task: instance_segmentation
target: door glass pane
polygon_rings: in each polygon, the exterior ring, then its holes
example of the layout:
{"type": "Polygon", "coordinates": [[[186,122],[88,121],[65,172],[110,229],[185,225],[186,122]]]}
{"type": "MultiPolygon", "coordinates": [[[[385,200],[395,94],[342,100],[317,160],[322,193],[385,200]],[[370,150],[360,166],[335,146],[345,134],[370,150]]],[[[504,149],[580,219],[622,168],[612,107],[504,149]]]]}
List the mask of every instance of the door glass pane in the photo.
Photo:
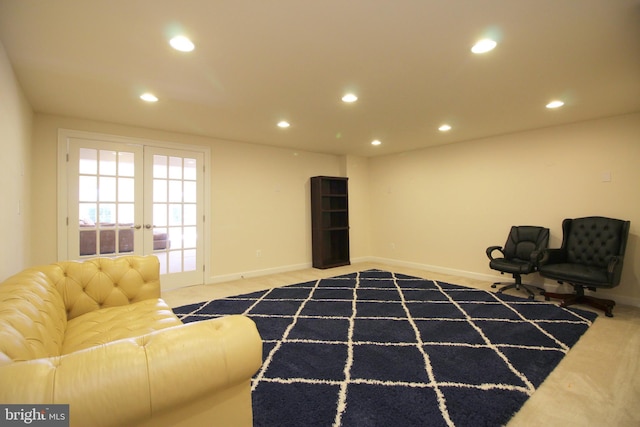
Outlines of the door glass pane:
{"type": "Polygon", "coordinates": [[[118,253],[128,253],[133,252],[134,244],[133,245],[134,233],[134,228],[125,229],[127,228],[119,228],[118,233],[119,238],[118,241],[119,242],[118,249],[118,253]]]}
{"type": "Polygon", "coordinates": [[[183,242],[183,246],[186,248],[195,248],[197,244],[197,231],[196,227],[184,227],[183,242]]]}
{"type": "Polygon", "coordinates": [[[116,175],[116,161],[117,153],[114,151],[100,150],[99,169],[99,174],[105,176],[103,175],[108,175],[112,176],[116,175]]]}
{"type": "Polygon", "coordinates": [[[134,153],[126,152],[119,152],[118,161],[118,176],[134,177],[135,172],[135,168],[134,159],[135,161],[134,153]]]}
{"type": "Polygon", "coordinates": [[[153,157],[153,178],[167,178],[167,170],[168,162],[167,156],[155,155],[153,157]]]}
{"type": "Polygon", "coordinates": [[[122,203],[118,205],[118,223],[122,225],[129,225],[133,226],[135,219],[135,207],[133,203],[122,203]]]}
{"type": "Polygon", "coordinates": [[[101,203],[99,206],[99,221],[100,225],[108,226],[109,225],[115,225],[116,219],[116,204],[101,203]]]}
{"type": "Polygon", "coordinates": [[[175,226],[179,226],[182,225],[183,221],[182,210],[182,205],[180,204],[170,204],[169,207],[169,225],[175,226]]]}
{"type": "Polygon", "coordinates": [[[116,229],[104,229],[100,231],[100,254],[102,255],[107,254],[111,254],[115,253],[115,243],[116,229]]]}
{"type": "Polygon", "coordinates": [[[154,253],[154,254],[158,259],[160,263],[160,267],[159,270],[161,275],[167,274],[168,270],[167,266],[168,262],[167,260],[168,258],[168,252],[156,252],[158,253],[154,253]]]}
{"type": "Polygon", "coordinates": [[[97,172],[97,150],[93,149],[84,148],[80,148],[79,153],[79,174],[90,174],[95,175],[97,172]]]}
{"type": "Polygon", "coordinates": [[[181,227],[173,227],[169,228],[169,237],[171,244],[171,249],[176,250],[176,249],[180,249],[183,247],[182,244],[182,231],[181,227]]]}
{"type": "Polygon", "coordinates": [[[187,180],[195,181],[197,178],[197,173],[196,166],[197,164],[196,159],[190,158],[185,158],[184,161],[184,179],[187,180]]]}
{"type": "Polygon", "coordinates": [[[182,267],[182,251],[169,251],[168,273],[178,273],[184,271],[182,267]]]}
{"type": "Polygon", "coordinates": [[[186,271],[192,271],[196,270],[196,252],[195,248],[190,250],[185,250],[184,253],[183,270],[186,271]]]}
{"type": "Polygon", "coordinates": [[[175,202],[179,203],[182,202],[182,181],[171,180],[170,182],[169,180],[169,201],[171,202],[175,202]]]}
{"type": "Polygon", "coordinates": [[[178,157],[170,157],[169,162],[169,178],[174,179],[182,179],[183,177],[182,164],[182,158],[178,157]]]}
{"type": "Polygon", "coordinates": [[[94,226],[97,221],[96,213],[97,213],[97,203],[79,203],[79,213],[80,225],[81,227],[90,226],[94,226]]]}
{"type": "Polygon", "coordinates": [[[97,201],[97,177],[93,176],[82,176],[82,174],[79,178],[79,201],[83,202],[92,201],[97,201]]]}
{"type": "Polygon", "coordinates": [[[154,202],[158,203],[161,202],[168,202],[167,194],[168,190],[167,189],[167,181],[163,179],[154,179],[153,188],[154,202]]]}
{"type": "Polygon", "coordinates": [[[154,228],[153,243],[153,247],[154,251],[161,250],[165,250],[169,249],[170,241],[167,228],[154,228]]]}
{"type": "Polygon", "coordinates": [[[196,182],[192,181],[185,181],[184,184],[184,192],[183,196],[185,204],[186,203],[196,203],[197,201],[197,187],[196,182]]]}
{"type": "Polygon", "coordinates": [[[156,227],[164,227],[168,225],[167,218],[167,205],[163,203],[155,203],[153,207],[153,225],[156,227]]]}
{"type": "Polygon", "coordinates": [[[99,187],[98,191],[99,197],[99,201],[104,202],[116,202],[116,179],[112,177],[99,177],[99,187]]]}
{"type": "Polygon", "coordinates": [[[135,196],[135,182],[133,178],[118,178],[118,202],[134,202],[135,196]]]}
{"type": "Polygon", "coordinates": [[[79,254],[82,256],[92,256],[97,254],[97,231],[94,229],[86,230],[81,227],[79,233],[80,245],[79,254]]]}
{"type": "Polygon", "coordinates": [[[197,217],[197,208],[195,204],[185,204],[184,207],[184,222],[183,220],[184,225],[196,225],[197,217]]]}

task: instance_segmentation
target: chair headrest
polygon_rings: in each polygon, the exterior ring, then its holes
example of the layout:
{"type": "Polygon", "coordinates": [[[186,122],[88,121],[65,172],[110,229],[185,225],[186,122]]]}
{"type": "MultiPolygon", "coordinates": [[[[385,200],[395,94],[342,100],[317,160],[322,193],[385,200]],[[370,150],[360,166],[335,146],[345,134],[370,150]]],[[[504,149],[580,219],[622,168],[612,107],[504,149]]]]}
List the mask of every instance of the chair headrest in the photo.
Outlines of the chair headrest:
{"type": "Polygon", "coordinates": [[[602,268],[606,267],[611,257],[624,255],[629,226],[629,222],[605,217],[583,217],[585,218],[567,219],[563,220],[563,246],[567,252],[567,262],[596,266],[602,268]]]}

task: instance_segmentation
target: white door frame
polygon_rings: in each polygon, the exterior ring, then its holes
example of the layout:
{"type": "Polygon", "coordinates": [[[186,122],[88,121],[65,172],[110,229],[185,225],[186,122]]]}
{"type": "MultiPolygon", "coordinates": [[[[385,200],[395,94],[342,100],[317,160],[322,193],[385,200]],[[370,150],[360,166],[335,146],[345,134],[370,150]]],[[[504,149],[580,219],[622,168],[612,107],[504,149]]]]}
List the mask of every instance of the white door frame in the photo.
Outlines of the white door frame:
{"type": "Polygon", "coordinates": [[[72,138],[91,140],[109,143],[129,144],[191,151],[203,153],[204,159],[203,183],[204,197],[203,215],[205,220],[203,230],[203,260],[204,270],[202,274],[204,284],[210,272],[211,234],[210,208],[211,200],[210,168],[211,160],[210,147],[130,137],[67,129],[58,129],[57,188],[57,260],[69,260],[67,231],[68,215],[68,165],[67,161],[68,155],[68,141],[72,138]]]}

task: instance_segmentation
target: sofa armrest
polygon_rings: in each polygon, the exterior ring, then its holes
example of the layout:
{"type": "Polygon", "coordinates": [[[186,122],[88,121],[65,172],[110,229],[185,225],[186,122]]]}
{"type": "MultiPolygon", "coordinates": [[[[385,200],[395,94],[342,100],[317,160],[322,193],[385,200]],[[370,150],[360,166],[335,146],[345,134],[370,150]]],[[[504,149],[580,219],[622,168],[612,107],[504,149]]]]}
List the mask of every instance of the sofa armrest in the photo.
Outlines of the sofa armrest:
{"type": "Polygon", "coordinates": [[[146,335],[143,339],[148,363],[152,409],[154,413],[196,398],[205,393],[209,393],[238,384],[251,378],[262,365],[262,341],[254,322],[246,316],[233,315],[171,328],[176,333],[161,333],[146,335]]]}
{"type": "Polygon", "coordinates": [[[148,420],[156,415],[184,405],[207,394],[214,394],[248,381],[262,364],[262,342],[253,320],[243,316],[230,316],[172,327],[135,338],[117,341],[62,356],[16,363],[0,367],[0,402],[41,404],[54,403],[70,403],[71,426],[111,426],[130,425],[148,420]]]}

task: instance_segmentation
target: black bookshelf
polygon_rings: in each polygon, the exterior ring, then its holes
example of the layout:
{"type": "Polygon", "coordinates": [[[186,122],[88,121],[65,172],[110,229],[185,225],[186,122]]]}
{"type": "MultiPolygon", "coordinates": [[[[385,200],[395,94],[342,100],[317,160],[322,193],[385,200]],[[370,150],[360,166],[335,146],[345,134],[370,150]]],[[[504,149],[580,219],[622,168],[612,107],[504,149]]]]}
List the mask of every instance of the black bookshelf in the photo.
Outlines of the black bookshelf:
{"type": "Polygon", "coordinates": [[[319,176],[311,178],[311,203],[312,225],[312,247],[313,267],[323,269],[350,264],[349,241],[348,194],[348,178],[319,176]]]}

